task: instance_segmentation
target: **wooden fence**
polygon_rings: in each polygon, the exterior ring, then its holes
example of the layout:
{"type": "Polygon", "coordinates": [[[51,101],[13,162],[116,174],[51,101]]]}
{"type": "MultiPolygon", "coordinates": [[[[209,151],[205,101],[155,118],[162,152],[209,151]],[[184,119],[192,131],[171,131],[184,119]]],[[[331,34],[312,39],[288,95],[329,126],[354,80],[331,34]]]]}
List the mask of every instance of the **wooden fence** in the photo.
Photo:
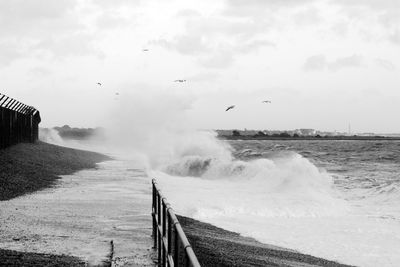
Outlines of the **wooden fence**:
{"type": "Polygon", "coordinates": [[[38,140],[39,128],[39,124],[41,120],[39,111],[33,107],[24,104],[16,100],[5,95],[0,93],[0,149],[22,142],[30,142],[32,143],[38,140]]]}

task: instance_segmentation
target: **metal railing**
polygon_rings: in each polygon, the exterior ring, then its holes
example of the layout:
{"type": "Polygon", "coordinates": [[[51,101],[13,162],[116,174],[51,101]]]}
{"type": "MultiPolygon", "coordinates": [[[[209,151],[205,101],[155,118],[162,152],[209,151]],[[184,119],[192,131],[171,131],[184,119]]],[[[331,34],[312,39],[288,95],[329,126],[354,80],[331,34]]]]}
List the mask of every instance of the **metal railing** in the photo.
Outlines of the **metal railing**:
{"type": "Polygon", "coordinates": [[[39,111],[34,108],[34,107],[26,105],[16,100],[5,95],[0,93],[0,148],[4,148],[17,143],[22,142],[35,142],[38,138],[38,125],[41,119],[39,111]]]}
{"type": "Polygon", "coordinates": [[[154,248],[157,248],[158,252],[158,266],[165,266],[172,267],[185,266],[200,267],[198,260],[176,216],[169,203],[167,203],[166,198],[162,196],[160,189],[158,187],[155,179],[152,179],[152,185],[153,197],[152,206],[153,228],[154,248]]]}

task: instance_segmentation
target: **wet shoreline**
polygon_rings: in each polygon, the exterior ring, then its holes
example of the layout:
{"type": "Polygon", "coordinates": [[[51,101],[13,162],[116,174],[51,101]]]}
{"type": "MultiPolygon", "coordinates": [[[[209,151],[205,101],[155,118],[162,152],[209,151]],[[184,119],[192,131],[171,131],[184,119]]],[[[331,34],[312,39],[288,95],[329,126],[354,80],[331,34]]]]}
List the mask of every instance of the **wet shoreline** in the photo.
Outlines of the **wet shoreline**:
{"type": "Polygon", "coordinates": [[[36,144],[27,143],[23,143],[0,150],[0,201],[7,200],[54,186],[60,175],[68,175],[80,170],[95,168],[97,163],[110,159],[109,157],[98,153],[62,147],[41,142],[34,143],[36,144]]]}
{"type": "MultiPolygon", "coordinates": [[[[111,159],[104,155],[98,153],[57,146],[41,142],[33,143],[23,143],[0,150],[0,202],[6,205],[15,199],[22,197],[30,197],[36,192],[54,187],[60,179],[60,175],[67,175],[85,169],[91,169],[95,168],[97,163],[103,161],[111,159]]],[[[0,248],[0,266],[87,266],[83,260],[77,257],[63,254],[59,255],[55,254],[38,252],[17,251],[10,247],[6,247],[0,248]]],[[[5,229],[9,229],[13,225],[7,226],[7,221],[14,217],[18,216],[24,207],[15,207],[14,212],[9,214],[4,210],[0,211],[0,219],[5,229]]],[[[25,243],[34,241],[27,239],[17,231],[12,234],[11,241],[15,243],[25,243]]],[[[103,266],[109,266],[111,263],[104,262],[103,266]]]]}
{"type": "Polygon", "coordinates": [[[244,237],[237,233],[225,230],[221,228],[186,217],[177,216],[188,238],[200,263],[204,267],[213,267],[244,266],[248,267],[253,266],[317,266],[345,267],[352,266],[300,253],[296,251],[276,246],[261,243],[250,237],[244,237]]]}

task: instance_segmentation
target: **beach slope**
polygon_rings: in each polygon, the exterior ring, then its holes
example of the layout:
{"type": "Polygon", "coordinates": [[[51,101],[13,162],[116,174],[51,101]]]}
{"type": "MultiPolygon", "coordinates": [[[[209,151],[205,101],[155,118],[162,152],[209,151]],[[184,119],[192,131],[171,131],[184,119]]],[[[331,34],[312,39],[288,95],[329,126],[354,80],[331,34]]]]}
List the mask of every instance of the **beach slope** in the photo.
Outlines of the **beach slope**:
{"type": "Polygon", "coordinates": [[[177,216],[185,232],[202,267],[217,267],[240,266],[246,267],[263,266],[319,266],[339,267],[350,266],[331,261],[303,254],[296,251],[261,243],[252,238],[242,236],[234,232],[227,231],[207,223],[200,222],[196,220],[181,216],[177,216]]]}
{"type": "MultiPolygon", "coordinates": [[[[109,157],[97,153],[67,148],[40,142],[34,144],[28,143],[23,143],[0,150],[0,201],[5,201],[20,196],[53,186],[59,178],[59,175],[67,175],[83,169],[93,168],[96,167],[96,163],[110,159],[109,157]]],[[[86,266],[86,263],[75,257],[64,255],[56,255],[37,253],[22,252],[3,249],[0,249],[0,266],[86,266]]],[[[103,266],[107,266],[106,262],[103,266]]]]}
{"type": "Polygon", "coordinates": [[[102,154],[86,151],[73,149],[49,144],[42,142],[38,142],[34,144],[28,143],[23,143],[0,150],[0,201],[7,200],[29,193],[49,187],[53,186],[59,178],[59,175],[67,175],[83,169],[94,168],[98,162],[110,159],[110,158],[102,154]]]}

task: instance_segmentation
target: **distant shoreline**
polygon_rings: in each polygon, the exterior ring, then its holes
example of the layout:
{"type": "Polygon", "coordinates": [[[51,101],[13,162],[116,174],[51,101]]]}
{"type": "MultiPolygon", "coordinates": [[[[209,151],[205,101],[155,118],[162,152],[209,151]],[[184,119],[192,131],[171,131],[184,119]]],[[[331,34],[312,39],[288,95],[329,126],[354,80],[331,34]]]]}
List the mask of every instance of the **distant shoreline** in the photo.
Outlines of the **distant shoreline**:
{"type": "Polygon", "coordinates": [[[333,141],[331,140],[350,141],[358,140],[367,141],[400,141],[400,137],[395,137],[373,136],[330,136],[318,137],[314,136],[294,137],[290,137],[268,136],[245,136],[243,135],[239,136],[225,135],[221,135],[217,138],[225,140],[268,140],[291,141],[308,141],[312,140],[319,141],[333,141]]]}

